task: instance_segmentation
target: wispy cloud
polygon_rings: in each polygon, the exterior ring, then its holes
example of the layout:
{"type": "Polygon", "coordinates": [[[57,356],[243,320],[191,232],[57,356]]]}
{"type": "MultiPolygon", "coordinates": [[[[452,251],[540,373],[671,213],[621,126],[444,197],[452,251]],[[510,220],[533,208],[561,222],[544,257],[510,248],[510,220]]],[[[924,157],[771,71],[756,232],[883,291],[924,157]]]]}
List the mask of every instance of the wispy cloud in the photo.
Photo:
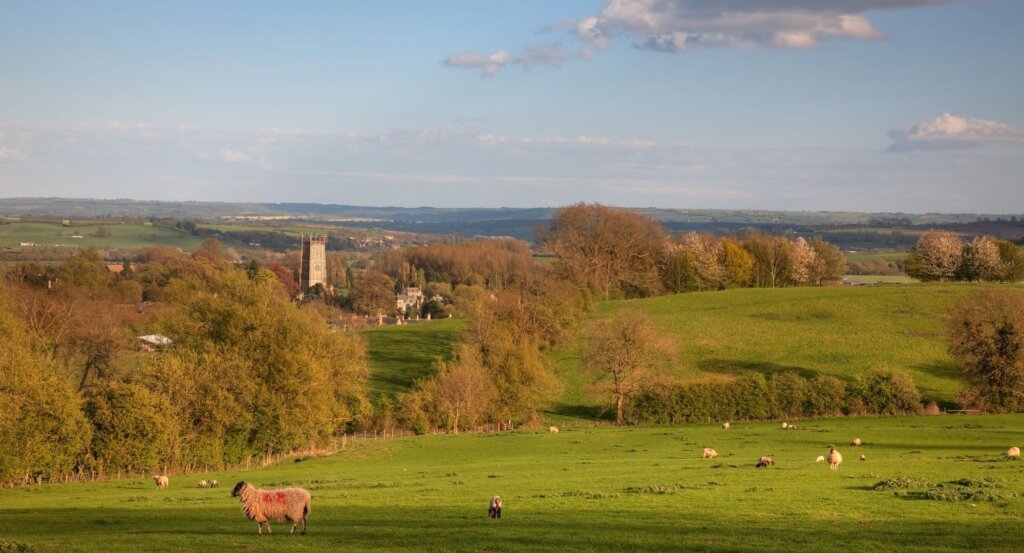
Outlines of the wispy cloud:
{"type": "Polygon", "coordinates": [[[888,150],[898,152],[902,151],[969,148],[997,142],[1024,142],[1024,130],[994,121],[956,116],[947,112],[932,120],[921,122],[908,128],[890,131],[889,135],[893,142],[888,150]]]}
{"type": "Polygon", "coordinates": [[[27,157],[24,153],[17,149],[5,147],[0,147],[0,161],[22,161],[27,157]]]}
{"type": "Polygon", "coordinates": [[[573,31],[577,38],[604,49],[611,38],[621,36],[630,39],[636,48],[669,52],[680,52],[709,47],[760,47],[805,48],[817,46],[825,39],[838,38],[865,40],[877,39],[885,37],[866,17],[866,13],[873,10],[914,7],[947,3],[952,0],[831,0],[825,1],[785,0],[611,0],[598,15],[582,19],[573,31]]]}
{"type": "Polygon", "coordinates": [[[452,54],[444,61],[444,64],[449,67],[479,71],[482,76],[492,76],[509,62],[509,55],[505,50],[500,50],[492,54],[487,55],[469,52],[460,52],[452,54]]]}

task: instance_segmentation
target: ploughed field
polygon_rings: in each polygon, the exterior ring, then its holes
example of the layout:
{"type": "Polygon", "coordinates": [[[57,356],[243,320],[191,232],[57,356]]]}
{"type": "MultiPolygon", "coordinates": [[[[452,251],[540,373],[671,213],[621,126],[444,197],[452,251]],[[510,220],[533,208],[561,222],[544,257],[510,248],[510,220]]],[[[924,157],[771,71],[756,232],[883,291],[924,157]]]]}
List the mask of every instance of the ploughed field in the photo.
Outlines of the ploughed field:
{"type": "Polygon", "coordinates": [[[1024,415],[979,416],[944,415],[929,417],[854,418],[796,421],[797,430],[781,430],[779,423],[735,424],[728,430],[709,425],[618,428],[564,427],[556,434],[538,430],[358,441],[350,439],[345,450],[333,456],[289,461],[268,468],[170,476],[170,488],[161,491],[147,478],[0,490],[0,551],[598,551],[859,551],[1016,551],[1024,521],[1024,462],[1002,456],[1008,447],[1024,445],[1024,415]],[[256,535],[256,524],[245,519],[229,490],[242,478],[264,488],[302,485],[313,493],[308,535],[288,536],[286,524],[274,524],[274,536],[256,535]],[[837,444],[845,459],[837,472],[815,458],[828,454],[827,444],[837,444]],[[493,494],[505,499],[501,520],[486,518],[487,503],[493,494]],[[759,456],[773,454],[776,464],[763,469],[753,468],[759,456]],[[199,479],[219,479],[218,489],[196,489],[199,479]],[[700,459],[703,446],[717,449],[718,459],[700,459]],[[855,436],[865,441],[861,448],[848,445],[855,436]],[[873,489],[888,480],[888,489],[873,489]]]}

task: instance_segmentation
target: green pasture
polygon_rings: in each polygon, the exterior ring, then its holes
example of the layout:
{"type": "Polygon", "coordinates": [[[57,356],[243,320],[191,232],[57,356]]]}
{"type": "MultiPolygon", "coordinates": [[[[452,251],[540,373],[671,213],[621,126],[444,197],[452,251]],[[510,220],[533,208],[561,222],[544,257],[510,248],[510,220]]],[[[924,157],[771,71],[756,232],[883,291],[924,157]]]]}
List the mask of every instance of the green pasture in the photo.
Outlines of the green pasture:
{"type": "Polygon", "coordinates": [[[170,476],[170,489],[158,490],[148,478],[25,487],[0,491],[0,550],[37,552],[196,551],[506,552],[771,551],[941,552],[1018,550],[1024,517],[1024,462],[1002,456],[1008,446],[1024,444],[1024,415],[984,416],[945,415],[932,417],[856,418],[797,421],[797,430],[781,430],[776,423],[746,424],[736,421],[728,432],[715,425],[616,428],[563,427],[558,435],[538,430],[358,441],[349,439],[345,450],[333,456],[287,461],[269,468],[170,476]],[[286,524],[274,524],[274,536],[257,536],[256,524],[245,519],[229,491],[242,479],[264,488],[304,486],[313,496],[308,535],[288,536],[286,524]],[[846,460],[837,472],[814,460],[830,443],[838,445],[846,460]],[[488,499],[496,493],[504,499],[503,517],[498,521],[485,516],[488,499]],[[913,479],[905,489],[874,490],[876,483],[900,477],[913,479]],[[197,489],[198,479],[219,479],[220,489],[197,489]],[[753,468],[758,456],[773,454],[775,466],[753,468]],[[716,448],[719,459],[700,459],[702,447],[716,448]],[[956,501],[927,499],[930,489],[956,501]],[[858,449],[847,445],[856,436],[866,443],[858,449]],[[968,488],[948,483],[968,478],[968,488]]]}
{"type": "Polygon", "coordinates": [[[410,390],[417,379],[430,375],[438,361],[448,361],[453,357],[456,336],[465,327],[466,321],[462,319],[444,319],[409,325],[372,327],[363,333],[368,342],[368,349],[371,371],[369,390],[372,395],[393,396],[398,393],[410,390]]]}
{"type": "MultiPolygon", "coordinates": [[[[985,286],[966,284],[916,284],[893,286],[788,288],[782,289],[746,289],[680,294],[647,299],[604,302],[591,317],[612,317],[618,309],[634,308],[649,313],[662,333],[673,338],[679,349],[677,376],[686,379],[706,378],[710,375],[730,375],[749,370],[763,372],[794,371],[804,376],[826,374],[845,379],[877,369],[896,369],[909,373],[925,399],[949,404],[962,387],[956,362],[947,352],[944,315],[956,300],[985,286]]],[[[570,341],[553,354],[557,369],[566,384],[567,396],[594,403],[582,391],[587,381],[579,373],[579,342],[570,341]]],[[[559,411],[571,410],[572,406],[561,403],[559,411]]]]}
{"type": "Polygon", "coordinates": [[[861,262],[869,260],[878,259],[888,262],[893,261],[898,261],[906,258],[909,254],[905,252],[886,250],[878,250],[874,251],[868,251],[849,253],[845,253],[845,258],[848,263],[861,262]]]}
{"type": "Polygon", "coordinates": [[[192,250],[201,243],[202,239],[176,229],[162,227],[133,224],[76,225],[72,227],[50,223],[22,222],[0,225],[0,246],[18,248],[20,243],[31,242],[45,247],[64,246],[94,247],[104,249],[135,249],[152,246],[166,246],[192,250]],[[100,238],[95,236],[98,226],[102,226],[110,231],[110,237],[100,238]],[[82,237],[73,238],[76,234],[82,237]]]}
{"type": "Polygon", "coordinates": [[[842,279],[867,284],[909,284],[919,282],[917,279],[904,275],[845,275],[842,279]]]}

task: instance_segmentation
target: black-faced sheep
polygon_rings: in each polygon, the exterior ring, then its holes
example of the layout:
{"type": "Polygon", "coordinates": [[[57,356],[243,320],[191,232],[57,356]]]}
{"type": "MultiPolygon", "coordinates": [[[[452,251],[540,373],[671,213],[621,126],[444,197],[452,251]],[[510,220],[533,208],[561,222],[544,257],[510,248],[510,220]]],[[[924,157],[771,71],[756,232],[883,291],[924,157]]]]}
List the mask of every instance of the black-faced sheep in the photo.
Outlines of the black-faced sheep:
{"type": "Polygon", "coordinates": [[[829,464],[830,470],[838,470],[839,466],[842,462],[843,459],[841,454],[837,450],[834,446],[829,446],[830,450],[829,454],[827,456],[827,460],[829,464]]]}
{"type": "Polygon", "coordinates": [[[166,489],[169,485],[169,478],[165,475],[153,475],[153,479],[158,488],[162,489],[166,489]]]}
{"type": "Polygon", "coordinates": [[[492,518],[501,518],[502,505],[503,505],[502,499],[498,496],[494,496],[490,501],[488,511],[488,515],[492,518]]]}
{"type": "Polygon", "coordinates": [[[704,447],[702,453],[702,458],[709,458],[713,459],[718,457],[717,451],[712,448],[704,447]]]}
{"type": "Polygon", "coordinates": [[[758,468],[764,468],[770,465],[774,465],[774,460],[772,456],[766,455],[762,455],[759,459],[755,466],[758,468]]]}
{"type": "Polygon", "coordinates": [[[258,525],[258,533],[262,535],[262,528],[265,523],[269,534],[272,534],[269,521],[282,522],[287,521],[292,522],[290,534],[294,534],[297,523],[302,522],[302,534],[306,534],[306,522],[310,509],[311,496],[307,490],[300,488],[286,488],[278,490],[265,490],[257,489],[247,482],[241,481],[233,488],[232,497],[239,497],[242,503],[242,511],[248,519],[256,521],[258,525]]]}

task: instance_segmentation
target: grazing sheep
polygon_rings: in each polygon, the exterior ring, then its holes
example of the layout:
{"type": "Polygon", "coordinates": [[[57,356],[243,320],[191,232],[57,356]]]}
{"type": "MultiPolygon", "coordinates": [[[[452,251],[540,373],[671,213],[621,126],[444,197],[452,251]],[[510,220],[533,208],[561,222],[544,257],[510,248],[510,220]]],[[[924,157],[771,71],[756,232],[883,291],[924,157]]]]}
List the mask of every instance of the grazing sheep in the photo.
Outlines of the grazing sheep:
{"type": "Polygon", "coordinates": [[[492,518],[501,518],[501,512],[503,503],[500,496],[494,496],[490,501],[488,511],[488,515],[492,518]]]}
{"type": "Polygon", "coordinates": [[[1020,456],[1020,448],[1018,447],[1011,447],[1007,450],[1006,454],[1008,457],[1019,458],[1020,456]]]}
{"type": "Polygon", "coordinates": [[[756,465],[755,464],[756,468],[764,468],[770,465],[774,465],[774,461],[772,456],[766,455],[762,455],[759,459],[756,465]]]}
{"type": "Polygon", "coordinates": [[[827,457],[828,462],[831,470],[838,470],[839,466],[842,462],[842,456],[835,447],[830,445],[830,451],[827,457]]]}
{"type": "Polygon", "coordinates": [[[286,488],[278,490],[261,490],[244,481],[239,481],[232,491],[232,497],[239,497],[242,503],[242,511],[248,519],[256,521],[258,525],[258,533],[262,535],[262,528],[265,523],[269,534],[272,534],[270,520],[278,522],[291,521],[292,525],[290,534],[294,534],[297,525],[301,520],[302,526],[302,534],[306,534],[306,522],[310,509],[311,496],[307,490],[300,488],[286,488]]]}
{"type": "Polygon", "coordinates": [[[816,462],[824,462],[825,460],[825,456],[818,456],[816,460],[816,462]]]}
{"type": "Polygon", "coordinates": [[[559,430],[557,426],[552,425],[552,426],[549,427],[549,432],[552,433],[559,433],[559,430]]]}
{"type": "Polygon", "coordinates": [[[200,480],[197,485],[198,488],[206,488],[208,484],[206,480],[200,480]]]}
{"type": "Polygon", "coordinates": [[[214,488],[220,487],[219,486],[219,482],[216,480],[211,480],[209,483],[209,487],[214,488]]]}
{"type": "Polygon", "coordinates": [[[788,428],[788,426],[789,426],[787,422],[783,421],[781,424],[781,428],[784,430],[788,428]]]}
{"type": "Polygon", "coordinates": [[[862,454],[861,454],[859,458],[861,462],[862,461],[866,461],[866,455],[862,454]]]}
{"type": "Polygon", "coordinates": [[[863,444],[862,440],[858,437],[856,438],[855,438],[851,441],[850,445],[855,447],[863,445],[863,444]]]}
{"type": "Polygon", "coordinates": [[[790,424],[785,428],[788,430],[793,430],[797,429],[797,426],[794,424],[790,424]]]}
{"type": "Polygon", "coordinates": [[[702,458],[711,458],[713,459],[718,457],[718,453],[712,448],[704,447],[702,454],[702,458]]]}
{"type": "Polygon", "coordinates": [[[158,488],[162,489],[166,489],[169,485],[169,478],[165,475],[153,475],[153,479],[158,488]]]}
{"type": "Polygon", "coordinates": [[[722,427],[724,430],[728,430],[730,427],[730,423],[729,421],[725,421],[724,423],[723,421],[722,427]]]}

